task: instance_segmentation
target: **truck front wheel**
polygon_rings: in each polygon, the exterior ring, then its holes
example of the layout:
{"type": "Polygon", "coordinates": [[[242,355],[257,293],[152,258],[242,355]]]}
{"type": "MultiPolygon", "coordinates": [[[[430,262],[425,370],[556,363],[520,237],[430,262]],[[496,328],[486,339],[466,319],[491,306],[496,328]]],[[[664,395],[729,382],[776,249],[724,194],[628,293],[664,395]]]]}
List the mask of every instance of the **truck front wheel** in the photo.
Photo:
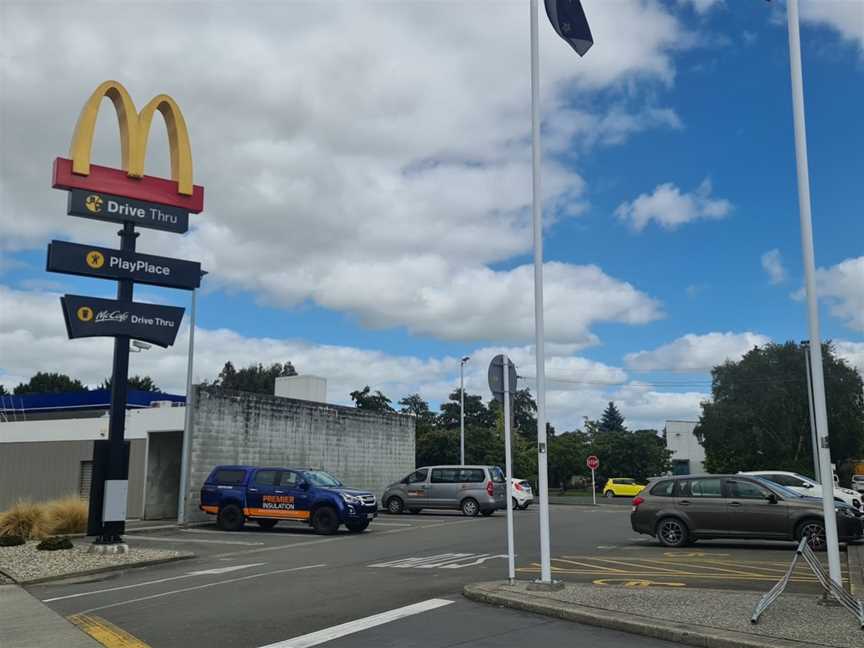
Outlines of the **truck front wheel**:
{"type": "Polygon", "coordinates": [[[371,522],[367,520],[358,521],[346,522],[346,526],[350,533],[360,533],[366,530],[371,522]]]}
{"type": "Polygon", "coordinates": [[[331,535],[337,532],[339,524],[339,519],[336,511],[332,508],[328,506],[322,506],[316,510],[312,517],[312,526],[316,534],[323,535],[331,535]]]}

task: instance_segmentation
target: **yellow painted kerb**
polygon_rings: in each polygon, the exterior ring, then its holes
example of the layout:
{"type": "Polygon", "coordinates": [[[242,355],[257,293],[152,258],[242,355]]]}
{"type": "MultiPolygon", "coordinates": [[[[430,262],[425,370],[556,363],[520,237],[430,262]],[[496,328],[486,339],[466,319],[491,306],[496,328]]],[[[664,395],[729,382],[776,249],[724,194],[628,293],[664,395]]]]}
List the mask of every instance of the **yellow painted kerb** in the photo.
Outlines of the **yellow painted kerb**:
{"type": "Polygon", "coordinates": [[[150,648],[150,646],[132,635],[101,617],[85,614],[78,614],[68,617],[69,621],[107,648],[150,648]]]}
{"type": "Polygon", "coordinates": [[[121,146],[121,165],[130,177],[139,178],[143,176],[149,133],[154,113],[157,109],[164,117],[169,141],[172,179],[178,182],[178,193],[186,195],[193,195],[193,179],[191,145],[186,124],[178,104],[169,96],[162,94],[155,97],[138,113],[128,91],[117,81],[110,80],[102,83],[91,95],[82,109],[75,128],[70,149],[73,173],[89,176],[92,144],[96,120],[103,98],[109,98],[112,102],[118,117],[121,146]]]}

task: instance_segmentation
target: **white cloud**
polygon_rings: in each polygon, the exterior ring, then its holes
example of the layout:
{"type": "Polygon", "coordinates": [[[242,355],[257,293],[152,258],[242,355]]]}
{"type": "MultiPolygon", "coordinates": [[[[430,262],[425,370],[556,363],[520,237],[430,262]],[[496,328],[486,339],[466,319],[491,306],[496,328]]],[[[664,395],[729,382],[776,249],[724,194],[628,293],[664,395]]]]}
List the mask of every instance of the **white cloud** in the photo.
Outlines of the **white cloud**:
{"type": "Polygon", "coordinates": [[[727,360],[737,360],[756,345],[760,346],[770,342],[770,338],[750,331],[742,333],[722,332],[713,332],[702,335],[688,334],[653,350],[627,354],[624,359],[628,367],[635,371],[656,371],[705,372],[727,360]]]}
{"type": "Polygon", "coordinates": [[[783,282],[786,278],[786,271],[783,265],[782,258],[780,251],[776,248],[764,253],[761,257],[761,262],[763,270],[767,273],[771,284],[778,284],[783,282]]]}
{"type": "Polygon", "coordinates": [[[724,0],[678,0],[678,5],[690,5],[698,14],[703,15],[707,13],[715,7],[721,6],[724,4],[724,0]]]}
{"type": "Polygon", "coordinates": [[[864,3],[859,0],[804,0],[800,6],[801,19],[806,23],[828,26],[840,33],[843,38],[852,42],[864,55],[864,3]]]}
{"type": "MultiPolygon", "coordinates": [[[[339,345],[319,345],[297,340],[244,336],[229,329],[196,329],[195,381],[213,380],[228,359],[239,365],[291,361],[301,373],[319,375],[328,378],[328,399],[335,403],[350,404],[349,392],[367,384],[381,390],[395,401],[415,391],[431,402],[441,402],[458,386],[459,356],[423,358],[339,345]]],[[[85,384],[96,385],[109,375],[113,341],[105,337],[68,341],[60,313],[59,294],[13,290],[0,284],[0,382],[10,388],[39,371],[59,371],[81,379],[85,384]]],[[[598,418],[609,400],[616,400],[632,427],[660,427],[664,419],[691,415],[701,396],[657,391],[628,383],[627,373],[622,369],[575,355],[582,347],[577,344],[549,344],[546,366],[548,418],[559,431],[580,428],[583,416],[598,418]]],[[[130,375],[150,375],[161,388],[172,393],[185,393],[187,327],[183,325],[174,346],[165,350],[157,348],[130,356],[130,375]]],[[[534,389],[535,364],[532,346],[515,347],[481,347],[467,352],[472,357],[466,366],[465,379],[466,390],[489,399],[487,371],[490,360],[499,353],[508,353],[522,377],[517,386],[534,389]]]]}
{"type": "Polygon", "coordinates": [[[844,340],[834,340],[833,342],[837,355],[844,359],[864,377],[864,342],[859,342],[844,340]]]}
{"type": "MultiPolygon", "coordinates": [[[[114,238],[112,228],[65,216],[63,193],[46,190],[49,161],[66,150],[80,105],[101,79],[119,77],[140,105],[156,92],[168,92],[182,105],[193,141],[196,181],[206,186],[206,212],[193,217],[193,231],[186,237],[144,232],[139,249],[204,261],[208,287],[250,291],[262,302],[287,307],[310,302],[354,314],[370,326],[406,326],[416,332],[447,338],[526,338],[524,269],[492,270],[531,251],[527,11],[521,3],[500,3],[492,13],[484,3],[341,3],[335,13],[317,3],[241,3],[165,4],[158,13],[146,4],[52,6],[4,3],[0,50],[4,124],[0,149],[0,250],[37,249],[53,234],[98,244],[114,238]],[[501,294],[516,289],[516,324],[499,325],[501,294]],[[469,295],[491,295],[469,319],[462,307],[469,295]],[[129,40],[128,24],[149,37],[129,40]],[[442,301],[452,288],[457,310],[442,301]]],[[[583,146],[615,145],[641,130],[682,126],[674,110],[654,103],[657,85],[674,82],[673,56],[689,38],[676,16],[656,2],[585,2],[596,38],[617,41],[616,47],[596,49],[585,66],[545,23],[541,32],[543,127],[549,141],[575,152],[583,146]],[[570,103],[575,89],[583,99],[578,110],[570,103]]],[[[547,292],[568,298],[550,305],[550,335],[567,342],[591,336],[586,327],[599,320],[648,321],[658,313],[648,296],[592,267],[560,265],[548,269],[547,292]],[[595,275],[600,281],[600,310],[591,316],[574,300],[595,275]]],[[[585,181],[557,158],[551,144],[544,159],[543,184],[548,220],[577,216],[585,207],[585,181]]],[[[94,162],[117,164],[117,130],[107,101],[96,127],[94,162]]],[[[168,154],[160,126],[155,128],[146,172],[166,175],[168,154]]]]}
{"type": "MultiPolygon", "coordinates": [[[[864,331],[864,256],[855,258],[850,258],[828,268],[817,268],[816,277],[816,287],[819,298],[828,303],[831,315],[843,321],[848,328],[858,331],[864,331]]],[[[805,291],[802,287],[791,296],[798,301],[805,299],[805,291]]]]}
{"type": "Polygon", "coordinates": [[[624,202],[615,211],[616,216],[621,220],[629,223],[634,231],[641,232],[652,220],[665,229],[674,230],[686,223],[698,220],[715,220],[725,218],[732,210],[732,205],[727,199],[711,198],[712,186],[710,181],[707,177],[693,193],[682,193],[678,187],[671,183],[667,183],[657,186],[652,194],[642,194],[631,202],[624,202]]]}

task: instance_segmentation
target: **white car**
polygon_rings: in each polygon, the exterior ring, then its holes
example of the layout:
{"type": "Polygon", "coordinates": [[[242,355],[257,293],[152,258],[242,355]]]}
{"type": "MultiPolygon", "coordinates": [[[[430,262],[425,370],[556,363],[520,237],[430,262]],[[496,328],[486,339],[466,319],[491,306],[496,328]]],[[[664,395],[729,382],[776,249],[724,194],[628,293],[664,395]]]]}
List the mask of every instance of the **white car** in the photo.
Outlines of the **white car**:
{"type": "MultiPolygon", "coordinates": [[[[819,483],[808,477],[794,472],[778,471],[750,471],[741,473],[760,477],[786,487],[800,494],[812,497],[822,497],[822,488],[819,483]]],[[[834,500],[840,500],[860,511],[862,508],[861,493],[834,485],[834,500]]]]}
{"type": "Polygon", "coordinates": [[[511,504],[513,509],[527,509],[529,505],[533,502],[533,493],[530,483],[526,480],[511,478],[512,494],[512,500],[511,504]]]}
{"type": "Polygon", "coordinates": [[[864,493],[864,474],[857,474],[852,476],[852,484],[851,482],[852,489],[860,494],[864,493]]]}

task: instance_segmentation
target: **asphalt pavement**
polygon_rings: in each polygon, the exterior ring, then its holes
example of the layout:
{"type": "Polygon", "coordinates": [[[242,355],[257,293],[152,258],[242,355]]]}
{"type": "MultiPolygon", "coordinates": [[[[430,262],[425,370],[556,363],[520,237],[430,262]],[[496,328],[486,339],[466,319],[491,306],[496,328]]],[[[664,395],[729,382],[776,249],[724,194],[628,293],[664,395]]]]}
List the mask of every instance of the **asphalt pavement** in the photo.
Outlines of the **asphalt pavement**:
{"type": "MultiPolygon", "coordinates": [[[[482,608],[461,598],[464,584],[506,578],[505,514],[501,512],[489,518],[466,518],[456,513],[423,513],[419,515],[381,516],[366,533],[318,537],[305,527],[282,525],[268,532],[251,525],[239,533],[223,533],[213,526],[165,529],[127,535],[129,544],[193,550],[199,557],[172,564],[31,587],[29,591],[63,616],[84,615],[89,622],[113,624],[152,648],[170,648],[197,645],[256,648],[271,645],[288,648],[323,644],[298,642],[298,637],[329,632],[342,625],[362,622],[324,644],[330,646],[393,646],[522,645],[529,637],[548,636],[547,646],[575,646],[574,638],[587,637],[585,646],[659,646],[663,643],[504,610],[482,608]]],[[[727,587],[768,590],[777,568],[791,557],[792,544],[701,543],[683,552],[670,552],[631,531],[627,507],[552,506],[552,551],[555,578],[643,587],[727,587]]],[[[531,578],[538,568],[537,513],[534,508],[515,513],[518,578],[531,578]]]]}

